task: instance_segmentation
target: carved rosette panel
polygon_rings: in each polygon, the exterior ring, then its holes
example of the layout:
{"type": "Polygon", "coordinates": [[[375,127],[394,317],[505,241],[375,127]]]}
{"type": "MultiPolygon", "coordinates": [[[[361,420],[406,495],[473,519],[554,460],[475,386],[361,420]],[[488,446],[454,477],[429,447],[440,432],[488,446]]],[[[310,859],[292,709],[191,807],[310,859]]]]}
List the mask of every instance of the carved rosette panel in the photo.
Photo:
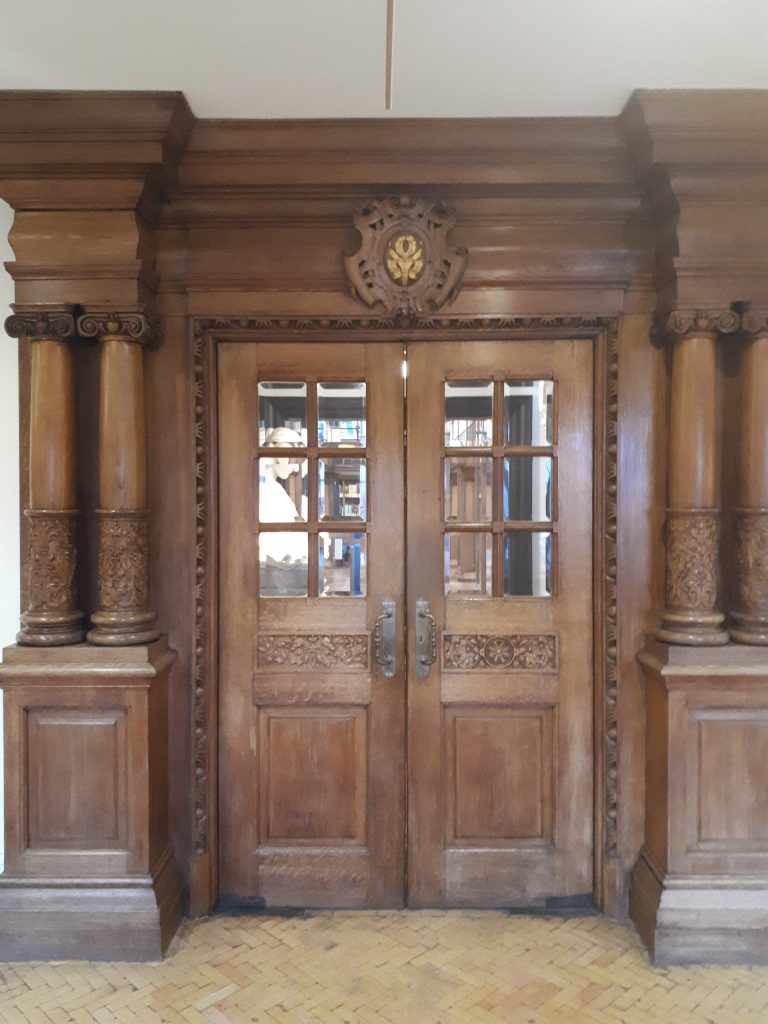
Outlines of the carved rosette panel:
{"type": "Polygon", "coordinates": [[[50,612],[71,612],[75,607],[76,536],[76,512],[67,513],[29,510],[25,513],[28,520],[27,542],[28,546],[28,611],[33,613],[50,612]]]}
{"type": "Polygon", "coordinates": [[[367,634],[339,635],[313,634],[260,635],[257,642],[257,667],[275,667],[306,670],[349,668],[367,669],[369,661],[369,639],[367,634]]]}
{"type": "Polygon", "coordinates": [[[666,608],[673,611],[711,611],[716,608],[718,596],[718,512],[685,512],[669,510],[667,519],[666,608]]]}
{"type": "Polygon", "coordinates": [[[26,311],[22,310],[8,317],[5,322],[5,331],[12,338],[29,338],[35,340],[65,340],[73,337],[75,330],[75,319],[72,313],[66,310],[46,311],[31,309],[26,311]]]}
{"type": "Polygon", "coordinates": [[[447,635],[443,636],[443,667],[448,670],[497,669],[531,671],[555,670],[557,666],[557,641],[554,635],[447,635]]]}
{"type": "Polygon", "coordinates": [[[353,295],[370,307],[380,302],[389,313],[411,314],[438,309],[456,296],[467,264],[467,249],[448,247],[448,234],[456,223],[455,211],[438,201],[405,195],[370,201],[354,215],[354,223],[361,236],[361,244],[357,252],[345,251],[344,266],[353,295]]]}
{"type": "Polygon", "coordinates": [[[109,310],[93,310],[79,317],[77,324],[79,334],[85,338],[97,337],[104,341],[111,338],[147,343],[157,339],[158,325],[156,321],[142,312],[109,310]]]}
{"type": "Polygon", "coordinates": [[[740,606],[742,610],[768,616],[768,510],[743,510],[737,514],[736,527],[740,606]]]}
{"type": "Polygon", "coordinates": [[[99,594],[100,612],[111,612],[142,610],[146,609],[148,600],[148,532],[146,512],[99,511],[99,594]]]}

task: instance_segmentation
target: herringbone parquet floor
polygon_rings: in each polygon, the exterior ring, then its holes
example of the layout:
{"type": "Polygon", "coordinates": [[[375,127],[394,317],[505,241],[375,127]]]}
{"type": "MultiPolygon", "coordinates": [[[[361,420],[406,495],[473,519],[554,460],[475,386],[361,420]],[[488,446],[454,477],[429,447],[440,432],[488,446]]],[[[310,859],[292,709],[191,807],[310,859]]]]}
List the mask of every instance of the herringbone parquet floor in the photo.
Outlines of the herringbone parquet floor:
{"type": "Polygon", "coordinates": [[[114,1024],[231,1024],[488,1024],[583,1024],[638,1024],[644,1022],[683,1024],[768,1022],[768,968],[652,968],[634,931],[599,917],[552,919],[516,917],[494,912],[405,912],[314,913],[303,917],[218,918],[185,925],[165,963],[145,965],[72,963],[0,965],[0,1019],[6,1024],[114,1024]]]}

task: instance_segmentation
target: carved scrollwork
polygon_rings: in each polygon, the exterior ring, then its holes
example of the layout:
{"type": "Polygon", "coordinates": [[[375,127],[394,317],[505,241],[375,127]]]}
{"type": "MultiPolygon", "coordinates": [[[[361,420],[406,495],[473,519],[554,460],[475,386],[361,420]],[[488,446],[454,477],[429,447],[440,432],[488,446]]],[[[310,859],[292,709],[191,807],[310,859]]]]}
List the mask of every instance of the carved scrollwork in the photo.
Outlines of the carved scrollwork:
{"type": "Polygon", "coordinates": [[[342,635],[308,634],[260,635],[257,642],[257,667],[277,666],[304,669],[335,668],[341,667],[367,669],[369,656],[369,639],[367,634],[342,635]]]}
{"type": "Polygon", "coordinates": [[[718,513],[703,511],[690,512],[670,510],[667,521],[666,608],[676,611],[710,611],[716,608],[718,596],[718,513]]]}
{"type": "Polygon", "coordinates": [[[768,615],[768,510],[742,510],[737,514],[736,527],[740,607],[753,613],[760,613],[764,616],[768,615]]]}
{"type": "Polygon", "coordinates": [[[458,291],[468,260],[467,249],[448,247],[447,238],[456,221],[454,211],[439,201],[404,195],[369,202],[355,214],[354,223],[361,236],[360,248],[356,252],[344,251],[344,265],[353,295],[370,307],[380,302],[389,313],[411,314],[438,309],[454,298],[458,291]]]}
{"type": "Polygon", "coordinates": [[[148,532],[146,512],[102,511],[99,514],[99,592],[100,612],[113,612],[146,609],[148,600],[148,532]]]}
{"type": "Polygon", "coordinates": [[[743,314],[741,322],[742,330],[748,334],[764,334],[768,333],[768,313],[750,310],[743,314]]]}
{"type": "Polygon", "coordinates": [[[194,819],[193,823],[195,850],[198,855],[206,854],[210,845],[209,725],[210,683],[210,618],[207,612],[209,580],[209,557],[210,543],[207,511],[208,447],[209,428],[207,399],[210,382],[207,370],[207,348],[204,336],[196,335],[194,347],[195,402],[196,506],[196,589],[193,714],[193,789],[194,819]]]}
{"type": "Polygon", "coordinates": [[[443,635],[443,665],[446,670],[496,669],[532,671],[555,670],[557,663],[557,641],[555,635],[443,635]]]}
{"type": "Polygon", "coordinates": [[[73,314],[66,309],[58,311],[49,311],[32,309],[19,311],[5,319],[5,331],[12,338],[28,338],[34,340],[63,340],[73,337],[75,332],[75,319],[73,314]]]}
{"type": "Polygon", "coordinates": [[[77,325],[79,334],[85,338],[96,337],[103,339],[116,338],[143,343],[149,343],[157,338],[157,322],[143,313],[131,311],[127,312],[112,310],[97,310],[86,313],[78,318],[77,325]]]}
{"type": "Polygon", "coordinates": [[[29,612],[71,611],[75,608],[76,530],[76,512],[67,513],[29,510],[25,513],[29,521],[28,534],[28,569],[29,573],[28,608],[29,612]]]}
{"type": "MultiPolygon", "coordinates": [[[[362,316],[358,317],[343,317],[215,318],[195,321],[196,337],[202,337],[207,330],[220,333],[245,332],[265,333],[278,332],[282,335],[319,333],[326,334],[347,334],[351,331],[380,335],[390,331],[401,337],[402,321],[399,317],[362,316]]],[[[438,330],[499,332],[506,335],[525,332],[528,336],[544,332],[550,334],[564,330],[581,335],[585,333],[594,334],[614,321],[605,318],[585,316],[505,317],[421,317],[409,322],[409,332],[427,336],[438,330]]]]}
{"type": "Polygon", "coordinates": [[[732,334],[740,328],[740,318],[738,314],[730,309],[725,310],[680,310],[674,311],[667,316],[662,325],[662,331],[672,337],[681,337],[699,332],[704,333],[711,333],[732,334]]]}
{"type": "Polygon", "coordinates": [[[604,792],[604,846],[607,854],[612,857],[618,856],[618,828],[619,806],[618,784],[619,770],[619,730],[618,699],[619,691],[617,601],[618,463],[618,371],[619,367],[618,344],[618,321],[610,321],[606,334],[604,397],[605,412],[604,423],[602,480],[603,510],[601,605],[603,609],[602,638],[604,758],[603,788],[604,792]]]}

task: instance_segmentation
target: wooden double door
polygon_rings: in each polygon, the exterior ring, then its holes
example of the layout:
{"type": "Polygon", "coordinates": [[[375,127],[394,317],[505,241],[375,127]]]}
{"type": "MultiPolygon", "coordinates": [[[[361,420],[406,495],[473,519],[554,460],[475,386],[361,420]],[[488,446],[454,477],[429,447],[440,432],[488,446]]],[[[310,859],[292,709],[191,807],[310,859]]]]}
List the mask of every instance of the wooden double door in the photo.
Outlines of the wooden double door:
{"type": "Polygon", "coordinates": [[[593,628],[592,569],[593,351],[589,341],[390,343],[224,343],[219,346],[220,695],[220,894],[226,899],[267,906],[350,907],[444,906],[529,907],[590,899],[593,886],[593,628]]]}

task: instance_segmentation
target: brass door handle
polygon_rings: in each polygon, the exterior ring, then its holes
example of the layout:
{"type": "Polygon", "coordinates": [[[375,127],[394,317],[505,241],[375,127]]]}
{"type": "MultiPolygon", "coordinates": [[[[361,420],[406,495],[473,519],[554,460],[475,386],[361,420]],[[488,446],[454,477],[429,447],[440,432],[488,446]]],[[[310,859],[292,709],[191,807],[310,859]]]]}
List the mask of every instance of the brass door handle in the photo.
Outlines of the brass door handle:
{"type": "Polygon", "coordinates": [[[396,627],[396,607],[394,599],[387,597],[382,600],[382,613],[377,617],[373,635],[374,653],[375,660],[382,670],[382,675],[386,678],[394,677],[396,670],[395,641],[396,627]]]}
{"type": "Polygon", "coordinates": [[[424,598],[418,598],[416,604],[416,672],[418,676],[423,677],[428,676],[431,665],[437,661],[437,627],[435,617],[430,613],[429,602],[424,598]]]}

